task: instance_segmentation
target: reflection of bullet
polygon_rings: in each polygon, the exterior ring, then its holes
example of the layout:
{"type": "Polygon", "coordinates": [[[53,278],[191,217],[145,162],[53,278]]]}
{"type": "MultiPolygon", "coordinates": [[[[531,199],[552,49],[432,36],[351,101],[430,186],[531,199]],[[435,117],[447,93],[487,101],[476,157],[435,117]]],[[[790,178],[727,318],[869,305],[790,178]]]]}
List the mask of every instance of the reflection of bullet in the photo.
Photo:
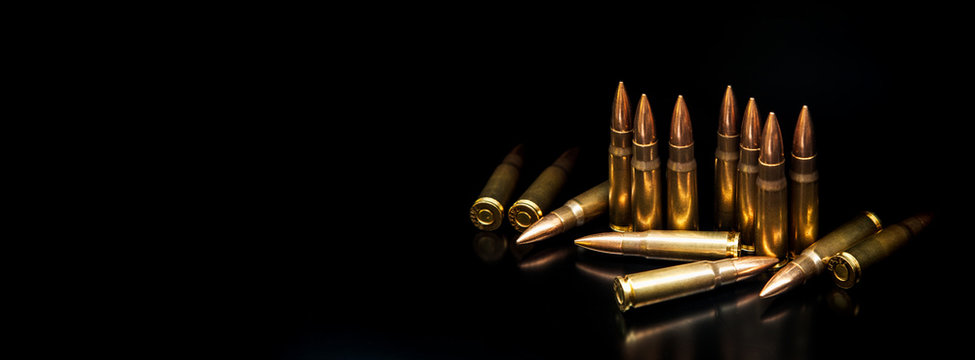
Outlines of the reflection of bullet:
{"type": "Polygon", "coordinates": [[[698,230],[698,200],[697,177],[697,165],[694,156],[694,144],[693,137],[688,109],[683,97],[679,95],[672,115],[667,174],[667,228],[681,230],[698,230]]]}
{"type": "Polygon", "coordinates": [[[719,259],[738,256],[739,251],[739,234],[735,232],[723,231],[662,230],[661,230],[651,230],[643,232],[630,232],[618,233],[612,232],[589,235],[575,240],[576,245],[591,250],[617,255],[640,256],[653,259],[659,259],[685,261],[719,259]]]}
{"type": "Polygon", "coordinates": [[[509,209],[508,214],[509,221],[516,230],[520,232],[530,226],[543,216],[543,212],[547,210],[565,183],[578,155],[578,148],[573,148],[563,153],[555,162],[544,170],[509,209]]]}
{"type": "Polygon", "coordinates": [[[739,132],[736,102],[730,84],[726,90],[722,103],[717,136],[717,148],[715,152],[714,192],[715,196],[714,210],[715,218],[715,229],[720,230],[733,230],[737,228],[737,223],[735,219],[735,208],[737,171],[739,156],[739,132]]]}
{"type": "Polygon", "coordinates": [[[826,266],[825,261],[830,256],[846,249],[865,237],[882,229],[880,221],[873,213],[866,212],[841,226],[823,237],[804,250],[798,256],[775,273],[760,292],[760,296],[764,298],[775,296],[802,284],[805,280],[821,273],[826,266]]]}
{"type": "Polygon", "coordinates": [[[719,286],[736,282],[755,275],[778,262],[778,258],[758,256],[745,257],[712,261],[701,261],[652,270],[618,277],[614,283],[614,288],[618,304],[621,311],[644,306],[709,290],[719,286]]]}
{"type": "Polygon", "coordinates": [[[661,181],[660,159],[655,131],[655,125],[647,97],[643,93],[637,111],[633,142],[634,156],[632,160],[633,173],[632,204],[633,213],[632,218],[632,231],[640,231],[663,228],[663,185],[661,181]]]}
{"type": "Polygon", "coordinates": [[[834,282],[841,288],[848,289],[860,281],[862,269],[869,267],[878,261],[888,256],[903,245],[913,236],[920,232],[931,220],[932,216],[928,213],[908,218],[899,223],[890,226],[864,239],[844,252],[832,256],[828,262],[827,268],[831,270],[834,282]]]}
{"type": "Polygon", "coordinates": [[[775,113],[769,113],[762,136],[762,143],[759,156],[758,176],[756,180],[757,188],[755,228],[755,251],[756,255],[779,257],[783,261],[787,259],[788,255],[787,231],[788,223],[787,215],[788,209],[785,172],[785,162],[781,132],[775,113]]]}
{"type": "Polygon", "coordinates": [[[503,221],[504,211],[504,206],[510,198],[517,181],[523,161],[522,156],[522,145],[518,145],[505,157],[502,163],[498,165],[470,210],[470,218],[474,225],[482,230],[489,231],[499,228],[503,221]]]}
{"type": "Polygon", "coordinates": [[[754,247],[755,233],[754,224],[755,220],[757,197],[757,187],[758,161],[761,142],[761,129],[760,118],[755,98],[750,98],[746,108],[742,123],[741,139],[739,148],[740,152],[737,175],[737,197],[736,201],[738,229],[741,233],[741,238],[743,249],[750,249],[754,247]]]}
{"type": "Polygon", "coordinates": [[[484,262],[489,263],[495,262],[501,259],[505,253],[508,247],[508,242],[504,235],[493,232],[485,231],[476,233],[473,242],[473,246],[476,253],[484,262]]]}
{"type": "Polygon", "coordinates": [[[791,197],[790,222],[790,256],[794,258],[803,249],[815,242],[818,237],[819,200],[818,187],[818,175],[812,123],[807,106],[803,106],[794,132],[791,164],[789,173],[791,197]]]}
{"type": "Polygon", "coordinates": [[[622,80],[617,89],[612,111],[609,156],[609,177],[610,187],[608,196],[609,202],[609,207],[608,211],[610,228],[615,231],[627,231],[631,229],[632,222],[631,203],[632,172],[631,163],[633,134],[632,129],[632,118],[629,101],[622,80]]]}
{"type": "Polygon", "coordinates": [[[515,242],[519,244],[531,243],[546,239],[585,223],[597,216],[605,213],[608,206],[609,181],[606,181],[567,201],[565,205],[550,212],[526,229],[515,242]]]}

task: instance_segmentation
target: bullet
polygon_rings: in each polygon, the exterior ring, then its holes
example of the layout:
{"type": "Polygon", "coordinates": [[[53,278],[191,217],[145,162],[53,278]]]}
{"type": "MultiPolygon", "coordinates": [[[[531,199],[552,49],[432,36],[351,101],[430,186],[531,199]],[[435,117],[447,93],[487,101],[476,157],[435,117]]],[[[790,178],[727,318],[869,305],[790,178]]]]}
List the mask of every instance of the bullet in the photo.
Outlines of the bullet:
{"type": "Polygon", "coordinates": [[[739,156],[739,129],[736,102],[730,84],[726,90],[722,101],[717,134],[717,147],[715,152],[714,177],[714,187],[715,201],[714,205],[715,225],[716,230],[732,230],[737,229],[736,212],[735,208],[737,171],[739,156]]]}
{"type": "Polygon", "coordinates": [[[609,181],[604,182],[569,200],[563,206],[552,211],[542,217],[523,232],[515,242],[520,245],[537,242],[565,232],[590,220],[606,212],[608,205],[609,181]]]}
{"type": "Polygon", "coordinates": [[[741,242],[743,250],[754,252],[755,229],[754,225],[757,203],[757,189],[758,161],[761,142],[761,121],[755,98],[750,98],[746,106],[742,124],[739,149],[740,153],[737,172],[737,194],[736,203],[738,226],[738,230],[741,234],[741,242]]]}
{"type": "Polygon", "coordinates": [[[637,108],[633,142],[634,156],[632,160],[633,175],[632,196],[632,231],[641,231],[663,228],[663,184],[661,180],[660,159],[654,121],[647,96],[643,93],[637,108]]]}
{"type": "Polygon", "coordinates": [[[711,261],[705,260],[616,277],[614,284],[614,290],[620,311],[626,311],[632,308],[640,307],[690,295],[710,290],[720,286],[746,279],[757,274],[778,262],[778,258],[759,256],[744,257],[711,261]]]}
{"type": "Polygon", "coordinates": [[[502,163],[498,165],[481,192],[479,196],[470,209],[470,219],[477,228],[487,231],[491,231],[499,228],[503,221],[504,213],[504,205],[509,201],[517,181],[523,162],[523,145],[518,145],[506,155],[502,163]]]}
{"type": "Polygon", "coordinates": [[[519,232],[523,231],[541,218],[565,183],[578,155],[578,148],[572,148],[563,153],[555,162],[544,170],[515,202],[508,211],[508,219],[512,226],[519,232]]]}
{"type": "Polygon", "coordinates": [[[785,161],[781,132],[775,113],[770,113],[768,117],[763,131],[759,157],[758,176],[756,180],[757,189],[755,227],[755,255],[774,256],[784,261],[788,258],[788,245],[787,241],[788,223],[787,183],[785,175],[785,161]]]}
{"type": "Polygon", "coordinates": [[[609,207],[608,211],[610,228],[615,231],[629,231],[632,227],[632,213],[631,204],[632,178],[631,159],[632,155],[633,127],[629,101],[622,80],[617,89],[612,111],[609,156],[609,178],[610,188],[608,196],[609,202],[609,207]]]}
{"type": "Polygon", "coordinates": [[[760,292],[760,297],[765,298],[775,296],[800,285],[808,279],[820,274],[826,266],[826,262],[829,257],[850,247],[871,234],[881,230],[881,221],[871,212],[866,212],[826,235],[805,249],[793,260],[783,267],[773,275],[760,292]]]}
{"type": "Polygon", "coordinates": [[[697,165],[694,156],[694,144],[693,137],[688,109],[683,97],[679,95],[672,115],[667,174],[667,228],[679,230],[698,230],[698,208],[697,165]]]}
{"type": "Polygon", "coordinates": [[[794,133],[789,175],[790,201],[791,207],[789,212],[790,224],[790,257],[795,258],[801,250],[806,248],[818,239],[819,200],[818,185],[818,175],[812,123],[807,105],[802,107],[794,133]]]}
{"type": "Polygon", "coordinates": [[[675,260],[679,261],[712,260],[739,256],[739,233],[730,231],[657,230],[650,230],[642,232],[611,232],[589,235],[575,240],[576,245],[588,249],[600,252],[618,255],[637,256],[653,259],[675,260]]]}
{"type": "Polygon", "coordinates": [[[827,269],[831,272],[835,285],[848,290],[861,280],[863,269],[869,267],[880,260],[888,256],[902,246],[913,236],[917,234],[930,223],[932,216],[928,214],[922,214],[905,219],[901,222],[888,227],[864,239],[845,251],[831,257],[827,263],[827,269]]]}

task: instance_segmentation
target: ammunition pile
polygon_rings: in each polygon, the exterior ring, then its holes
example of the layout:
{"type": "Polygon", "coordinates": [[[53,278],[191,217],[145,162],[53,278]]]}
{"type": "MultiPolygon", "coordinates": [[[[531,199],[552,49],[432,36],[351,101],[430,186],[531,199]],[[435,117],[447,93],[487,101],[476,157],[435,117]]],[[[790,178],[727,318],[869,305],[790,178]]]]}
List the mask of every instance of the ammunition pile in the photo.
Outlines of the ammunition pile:
{"type": "MultiPolygon", "coordinates": [[[[617,88],[611,114],[608,180],[569,200],[561,207],[545,213],[565,182],[578,154],[576,148],[565,152],[539,176],[508,210],[507,218],[511,226],[522,233],[515,242],[524,245],[550,238],[583,224],[604,213],[608,213],[610,232],[589,235],[574,241],[578,246],[599,252],[670,260],[695,262],[616,277],[614,284],[617,302],[621,311],[701,292],[752,277],[767,269],[778,269],[759,294],[766,298],[782,293],[825,271],[831,273],[837,285],[848,289],[860,280],[862,270],[893,252],[930,222],[931,214],[917,215],[883,230],[877,216],[868,211],[820,238],[818,176],[812,122],[808,107],[802,107],[794,133],[788,172],[781,130],[775,113],[769,113],[763,127],[754,97],[748,100],[740,126],[735,98],[730,85],[726,89],[721,106],[714,162],[714,205],[715,231],[700,231],[697,168],[690,115],[684,97],[679,95],[672,113],[666,169],[662,169],[652,112],[646,94],[642,95],[634,116],[622,81],[617,88]]],[[[472,222],[481,230],[499,229],[523,162],[520,144],[498,165],[469,212],[472,222]]]]}

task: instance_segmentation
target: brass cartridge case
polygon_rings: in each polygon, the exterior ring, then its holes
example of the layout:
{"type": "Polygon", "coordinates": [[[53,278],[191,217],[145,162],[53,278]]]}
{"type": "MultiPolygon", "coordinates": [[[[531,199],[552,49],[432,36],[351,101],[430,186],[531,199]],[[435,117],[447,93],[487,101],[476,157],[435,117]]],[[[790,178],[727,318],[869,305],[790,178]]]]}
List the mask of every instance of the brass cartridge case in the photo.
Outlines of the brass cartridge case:
{"type": "Polygon", "coordinates": [[[752,149],[739,147],[740,155],[737,170],[737,178],[736,180],[738,187],[736,194],[736,203],[738,227],[738,231],[741,233],[742,245],[749,249],[754,249],[755,239],[755,218],[757,210],[757,198],[758,194],[757,183],[759,149],[752,149]]]}
{"type": "Polygon", "coordinates": [[[522,145],[518,145],[506,156],[501,164],[497,166],[475,202],[470,209],[470,219],[477,228],[487,231],[495,230],[501,226],[504,218],[504,204],[508,203],[518,179],[523,162],[522,145]]]}
{"type": "Polygon", "coordinates": [[[641,232],[605,233],[589,235],[575,241],[579,246],[596,251],[613,254],[631,256],[641,256],[646,258],[682,261],[710,260],[734,257],[739,257],[739,233],[730,231],[655,230],[641,232]]]}
{"type": "Polygon", "coordinates": [[[678,230],[697,230],[699,226],[698,220],[699,216],[698,203],[697,174],[697,166],[692,145],[682,147],[671,145],[666,176],[667,180],[667,228],[678,230]]]}
{"type": "Polygon", "coordinates": [[[508,219],[512,226],[520,233],[540,219],[543,215],[544,211],[548,210],[551,204],[565,183],[578,155],[578,148],[573,148],[563,153],[553,164],[546,168],[514,203],[508,211],[508,219]]]}
{"type": "Polygon", "coordinates": [[[611,130],[611,144],[609,150],[609,179],[610,185],[608,197],[609,201],[609,224],[611,229],[615,231],[629,231],[632,227],[632,207],[631,196],[633,176],[631,165],[632,149],[632,131],[622,132],[611,130]]]}
{"type": "Polygon", "coordinates": [[[872,213],[866,212],[848,222],[821,238],[805,249],[795,258],[774,274],[762,290],[760,296],[764,298],[775,296],[802,284],[808,279],[818,275],[825,269],[830,256],[849,248],[866,237],[879,231],[882,227],[880,220],[872,213]]]}
{"type": "Polygon", "coordinates": [[[764,164],[760,159],[759,172],[756,182],[757,186],[755,232],[755,255],[773,256],[783,260],[788,258],[788,247],[787,238],[788,224],[787,184],[784,172],[784,161],[777,164],[764,164]]]}
{"type": "Polygon", "coordinates": [[[608,212],[610,228],[615,231],[629,231],[632,227],[632,206],[631,202],[632,182],[632,170],[631,166],[633,130],[632,114],[630,110],[629,100],[622,82],[620,82],[616,92],[611,119],[611,125],[609,155],[609,205],[608,212]]]}
{"type": "Polygon", "coordinates": [[[660,159],[656,142],[649,144],[643,144],[633,143],[635,154],[632,164],[633,168],[632,209],[633,207],[632,226],[632,231],[642,231],[654,229],[662,229],[664,213],[663,208],[663,184],[661,178],[660,159]]]}
{"type": "Polygon", "coordinates": [[[719,230],[733,230],[738,228],[735,204],[736,199],[739,155],[739,135],[730,136],[718,134],[714,168],[714,187],[715,201],[714,205],[715,223],[715,228],[719,230]]]}
{"type": "Polygon", "coordinates": [[[818,174],[815,155],[811,157],[798,157],[793,153],[789,175],[790,181],[789,185],[791,197],[790,202],[791,209],[789,213],[790,221],[790,257],[794,258],[804,249],[811,245],[818,237],[819,209],[818,174]]]}
{"type": "Polygon", "coordinates": [[[571,199],[564,205],[550,212],[526,229],[516,240],[516,244],[523,245],[543,240],[565,232],[575,227],[580,226],[592,219],[606,212],[608,204],[609,181],[604,182],[571,199]]]}
{"type": "Polygon", "coordinates": [[[835,285],[848,290],[861,280],[863,269],[869,267],[892,253],[904,245],[914,235],[920,232],[931,220],[931,215],[924,214],[912,217],[886,228],[867,237],[845,251],[830,257],[827,263],[827,269],[831,272],[835,285]]]}
{"type": "Polygon", "coordinates": [[[768,267],[776,263],[778,259],[767,257],[751,256],[747,257],[710,261],[706,260],[673,266],[617,277],[614,282],[614,289],[618,306],[621,311],[653,304],[710,290],[718,286],[729,284],[742,280],[757,274],[768,267]]]}

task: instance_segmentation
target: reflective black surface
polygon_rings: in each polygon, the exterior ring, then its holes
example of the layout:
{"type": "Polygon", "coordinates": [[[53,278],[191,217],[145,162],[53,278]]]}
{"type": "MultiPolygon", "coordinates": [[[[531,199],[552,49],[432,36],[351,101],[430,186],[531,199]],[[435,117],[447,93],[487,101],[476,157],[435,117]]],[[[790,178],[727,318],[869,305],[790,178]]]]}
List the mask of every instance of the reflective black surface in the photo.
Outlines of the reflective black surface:
{"type": "Polygon", "coordinates": [[[386,75],[368,79],[362,93],[370,95],[359,115],[331,120],[355,125],[330,132],[325,158],[303,154],[297,165],[316,169],[294,174],[309,191],[282,190],[291,197],[272,210],[282,229],[249,254],[253,278],[240,317],[243,347],[278,358],[626,358],[723,358],[732,359],[929,357],[962,356],[970,322],[971,245],[969,167],[961,126],[970,122],[964,96],[952,88],[967,71],[953,54],[958,45],[951,27],[923,27],[866,9],[812,8],[806,12],[742,18],[708,15],[685,24],[657,19],[627,38],[573,33],[536,37],[504,36],[478,31],[464,32],[458,41],[424,37],[413,58],[396,60],[386,75]],[[470,224],[467,211],[494,168],[515,144],[525,143],[525,162],[515,196],[564,150],[575,145],[582,149],[577,163],[556,205],[606,179],[610,112],[613,90],[622,79],[632,100],[647,93],[660,135],[666,133],[676,97],[683,94],[691,114],[697,159],[702,230],[713,227],[713,155],[721,99],[726,86],[732,85],[741,110],[750,96],[756,98],[763,119],[772,110],[779,116],[785,143],[789,145],[801,106],[810,107],[816,136],[820,176],[820,234],[825,234],[863,210],[871,210],[888,225],[921,211],[934,211],[934,223],[892,257],[864,271],[862,283],[847,292],[837,288],[824,276],[772,300],[756,297],[767,275],[705,293],[620,314],[609,285],[615,276],[674,264],[584,251],[570,243],[574,238],[608,229],[605,215],[573,231],[525,248],[514,247],[515,234],[507,224],[495,233],[482,233],[470,224]]]}

